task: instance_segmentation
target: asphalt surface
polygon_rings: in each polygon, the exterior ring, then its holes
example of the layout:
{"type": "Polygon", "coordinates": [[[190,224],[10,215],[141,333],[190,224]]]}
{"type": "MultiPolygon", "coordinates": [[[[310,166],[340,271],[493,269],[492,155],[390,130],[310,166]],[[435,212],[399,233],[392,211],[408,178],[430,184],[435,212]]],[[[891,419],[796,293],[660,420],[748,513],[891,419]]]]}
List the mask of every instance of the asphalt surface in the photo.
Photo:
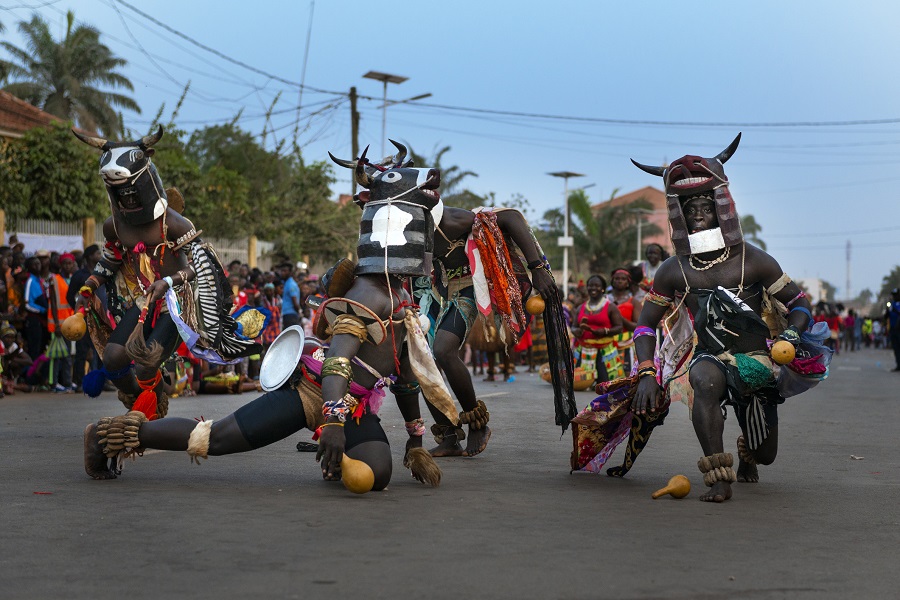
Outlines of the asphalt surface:
{"type": "MultiPolygon", "coordinates": [[[[81,395],[18,394],[0,399],[0,599],[317,598],[685,598],[900,598],[900,461],[897,450],[900,373],[889,372],[893,359],[888,351],[867,350],[837,356],[829,380],[780,407],[780,456],[773,466],[762,467],[760,484],[735,484],[733,500],[718,506],[697,501],[703,482],[696,463],[701,453],[683,405],[676,405],[626,479],[568,472],[572,437],[554,426],[550,386],[521,368],[513,383],[475,383],[491,412],[493,433],[487,452],[477,458],[442,459],[443,484],[429,489],[408,476],[400,464],[406,433],[389,395],[381,414],[395,457],[394,478],[387,491],[356,496],[337,483],[323,482],[312,455],[295,451],[297,441],[310,441],[305,431],[265,448],[246,454],[213,458],[196,467],[183,452],[148,451],[113,481],[92,481],[82,470],[82,430],[88,422],[123,411],[112,392],[93,400],[81,395]],[[651,500],[651,493],[679,472],[688,476],[694,486],[688,498],[651,500]]],[[[174,398],[169,416],[220,418],[256,395],[174,398]]],[[[726,447],[732,447],[739,431],[732,414],[726,422],[726,447]]],[[[586,406],[593,394],[577,393],[578,404],[586,406]]],[[[621,461],[621,447],[609,464],[621,461]]]]}

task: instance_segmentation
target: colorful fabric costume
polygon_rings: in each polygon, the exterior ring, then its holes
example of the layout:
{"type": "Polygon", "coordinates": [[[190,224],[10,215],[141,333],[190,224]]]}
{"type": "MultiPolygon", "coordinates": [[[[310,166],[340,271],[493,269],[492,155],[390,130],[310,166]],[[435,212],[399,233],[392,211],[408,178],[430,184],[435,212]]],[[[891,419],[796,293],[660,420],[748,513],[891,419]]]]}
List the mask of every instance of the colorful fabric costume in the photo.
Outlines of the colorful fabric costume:
{"type": "Polygon", "coordinates": [[[583,335],[575,340],[575,352],[579,355],[577,365],[584,370],[596,370],[596,362],[598,355],[602,360],[607,380],[614,380],[624,376],[624,363],[617,347],[616,336],[603,335],[600,330],[608,330],[611,326],[609,315],[610,300],[604,295],[599,306],[591,309],[588,302],[583,303],[576,314],[575,325],[583,329],[583,335]]]}

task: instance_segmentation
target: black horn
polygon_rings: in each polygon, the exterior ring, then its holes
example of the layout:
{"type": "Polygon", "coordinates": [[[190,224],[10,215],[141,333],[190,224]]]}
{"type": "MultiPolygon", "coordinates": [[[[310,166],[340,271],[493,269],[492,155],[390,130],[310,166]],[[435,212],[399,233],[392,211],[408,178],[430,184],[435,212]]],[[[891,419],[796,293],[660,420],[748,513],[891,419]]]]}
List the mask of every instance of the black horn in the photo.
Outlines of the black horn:
{"type": "Polygon", "coordinates": [[[398,152],[394,160],[394,166],[401,166],[404,161],[408,151],[406,147],[402,144],[393,140],[389,139],[390,142],[397,148],[398,152]]]}
{"type": "Polygon", "coordinates": [[[153,134],[145,136],[137,143],[141,148],[146,149],[151,147],[161,139],[163,135],[163,127],[159,124],[157,131],[153,134]]]}
{"type": "Polygon", "coordinates": [[[665,173],[666,169],[665,167],[653,166],[649,166],[639,163],[633,159],[630,161],[636,166],[642,170],[652,175],[663,177],[665,173]]]}
{"type": "Polygon", "coordinates": [[[357,183],[367,189],[373,182],[373,178],[365,171],[366,156],[369,146],[366,147],[357,161],[355,167],[355,175],[357,183]]]}
{"type": "Polygon", "coordinates": [[[729,146],[718,155],[717,154],[716,158],[719,162],[723,164],[733,155],[737,148],[740,142],[741,137],[741,133],[739,132],[736,137],[729,146]]]}
{"type": "Polygon", "coordinates": [[[87,136],[79,133],[73,129],[72,131],[75,136],[81,141],[89,145],[99,149],[104,150],[107,144],[108,144],[108,140],[100,138],[87,136]]]}
{"type": "Polygon", "coordinates": [[[337,164],[345,168],[352,169],[356,169],[357,162],[355,161],[346,160],[337,158],[332,154],[328,152],[330,158],[337,164]]]}

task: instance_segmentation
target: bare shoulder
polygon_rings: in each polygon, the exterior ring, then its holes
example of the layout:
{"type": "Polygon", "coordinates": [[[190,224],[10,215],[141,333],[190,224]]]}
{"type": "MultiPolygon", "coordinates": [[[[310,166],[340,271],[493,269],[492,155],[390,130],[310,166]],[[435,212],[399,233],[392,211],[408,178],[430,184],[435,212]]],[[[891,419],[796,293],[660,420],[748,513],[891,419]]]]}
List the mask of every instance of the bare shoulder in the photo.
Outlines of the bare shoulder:
{"type": "Polygon", "coordinates": [[[771,284],[783,274],[783,270],[777,260],[765,251],[747,242],[744,247],[746,254],[746,264],[750,267],[753,278],[767,285],[771,284]]]}
{"type": "Polygon", "coordinates": [[[679,264],[679,258],[676,254],[663,261],[655,275],[653,282],[653,290],[657,293],[671,297],[677,292],[682,292],[686,289],[684,277],[682,270],[679,264]]]}
{"type": "Polygon", "coordinates": [[[345,298],[356,301],[363,305],[377,315],[382,319],[386,319],[391,313],[391,299],[388,294],[384,280],[379,281],[377,277],[373,276],[359,276],[355,280],[352,286],[344,295],[345,298]]]}
{"type": "Polygon", "coordinates": [[[451,237],[457,237],[470,231],[474,222],[475,214],[470,210],[452,207],[446,207],[440,225],[445,234],[451,237]]]}
{"type": "Polygon", "coordinates": [[[105,220],[102,228],[103,234],[106,240],[110,241],[114,241],[118,240],[118,237],[115,226],[114,219],[111,215],[105,220]]]}
{"type": "Polygon", "coordinates": [[[171,239],[176,239],[194,229],[194,224],[189,220],[171,208],[168,208],[166,215],[166,225],[168,232],[168,237],[171,239]]]}

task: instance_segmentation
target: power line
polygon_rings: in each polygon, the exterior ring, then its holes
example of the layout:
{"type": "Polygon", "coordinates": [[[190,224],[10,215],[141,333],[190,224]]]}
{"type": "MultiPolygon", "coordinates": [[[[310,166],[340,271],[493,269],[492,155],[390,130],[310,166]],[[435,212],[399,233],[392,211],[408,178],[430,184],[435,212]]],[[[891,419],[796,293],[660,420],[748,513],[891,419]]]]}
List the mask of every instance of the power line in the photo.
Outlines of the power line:
{"type": "Polygon", "coordinates": [[[856,230],[820,233],[798,234],[768,234],[763,237],[767,238],[774,237],[788,238],[811,237],[839,236],[858,235],[896,231],[900,230],[900,226],[889,227],[861,230],[856,230]]]}
{"type": "Polygon", "coordinates": [[[615,119],[599,117],[582,117],[511,111],[462,107],[430,103],[418,103],[419,105],[456,111],[489,114],[581,122],[592,122],[623,125],[691,126],[696,127],[825,127],[894,124],[900,124],[900,117],[894,118],[862,120],[773,122],[714,122],[615,119]]]}
{"type": "Polygon", "coordinates": [[[160,27],[196,46],[226,61],[258,74],[263,75],[269,78],[301,89],[305,89],[316,92],[337,95],[347,95],[343,93],[329,91],[298,83],[268,72],[233,58],[215,49],[203,44],[183,33],[158,20],[123,0],[116,0],[116,1],[160,27]]]}

